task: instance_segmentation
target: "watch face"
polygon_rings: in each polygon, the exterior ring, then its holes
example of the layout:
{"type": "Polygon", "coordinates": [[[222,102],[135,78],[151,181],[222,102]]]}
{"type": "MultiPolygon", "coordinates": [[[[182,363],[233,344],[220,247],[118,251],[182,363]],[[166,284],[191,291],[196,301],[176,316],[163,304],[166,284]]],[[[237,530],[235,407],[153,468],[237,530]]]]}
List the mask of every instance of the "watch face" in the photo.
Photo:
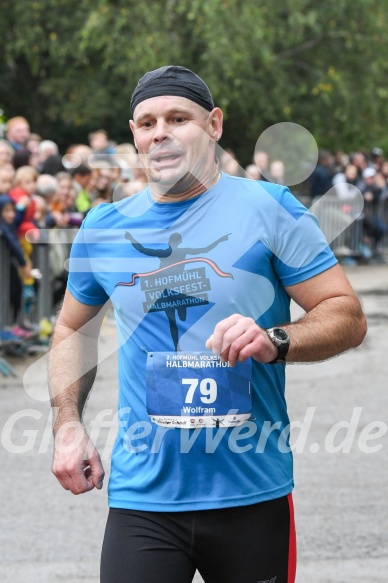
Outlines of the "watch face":
{"type": "Polygon", "coordinates": [[[288,340],[288,335],[285,330],[284,330],[280,328],[274,328],[273,331],[274,334],[279,340],[284,341],[288,340]]]}

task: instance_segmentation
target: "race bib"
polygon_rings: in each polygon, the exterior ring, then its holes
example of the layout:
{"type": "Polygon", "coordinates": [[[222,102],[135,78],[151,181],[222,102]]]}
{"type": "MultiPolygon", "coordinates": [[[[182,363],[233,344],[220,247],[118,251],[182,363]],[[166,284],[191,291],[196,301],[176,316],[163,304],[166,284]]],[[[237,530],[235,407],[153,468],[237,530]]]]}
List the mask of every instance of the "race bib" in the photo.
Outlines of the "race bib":
{"type": "Polygon", "coordinates": [[[181,428],[206,427],[229,427],[242,424],[250,417],[252,406],[251,383],[251,360],[230,367],[228,362],[222,363],[219,357],[209,352],[155,352],[147,354],[147,375],[146,379],[147,391],[147,411],[152,421],[160,426],[181,428]]]}

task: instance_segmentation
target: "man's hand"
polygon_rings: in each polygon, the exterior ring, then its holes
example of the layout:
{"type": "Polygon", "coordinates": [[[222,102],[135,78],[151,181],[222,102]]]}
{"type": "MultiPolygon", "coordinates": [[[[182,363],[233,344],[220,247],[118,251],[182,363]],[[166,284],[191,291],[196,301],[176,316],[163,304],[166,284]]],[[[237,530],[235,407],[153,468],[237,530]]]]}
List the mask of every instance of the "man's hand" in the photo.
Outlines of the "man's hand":
{"type": "Polygon", "coordinates": [[[94,488],[101,489],[103,484],[104,472],[100,457],[97,450],[87,434],[81,423],[75,421],[64,424],[58,431],[55,438],[55,449],[52,470],[54,474],[64,489],[69,490],[75,495],[87,492],[94,488]]]}
{"type": "Polygon", "coordinates": [[[234,367],[237,361],[243,362],[251,357],[260,362],[267,363],[273,361],[277,356],[277,350],[270,340],[265,330],[259,327],[252,318],[242,316],[237,313],[225,319],[220,321],[216,326],[213,333],[206,342],[206,347],[214,352],[214,354],[219,354],[222,361],[229,361],[230,365],[234,367]]]}

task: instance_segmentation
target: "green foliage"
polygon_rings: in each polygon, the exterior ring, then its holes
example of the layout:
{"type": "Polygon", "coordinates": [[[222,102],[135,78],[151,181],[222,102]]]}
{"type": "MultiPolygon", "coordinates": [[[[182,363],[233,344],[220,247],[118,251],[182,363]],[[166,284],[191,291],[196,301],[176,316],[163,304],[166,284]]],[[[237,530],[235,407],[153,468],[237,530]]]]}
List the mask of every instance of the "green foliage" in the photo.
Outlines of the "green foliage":
{"type": "Polygon", "coordinates": [[[204,78],[211,88],[216,103],[224,109],[226,120],[222,145],[233,147],[244,164],[249,162],[260,133],[270,125],[282,121],[291,121],[302,124],[313,133],[320,146],[344,150],[375,145],[388,145],[384,124],[388,111],[387,71],[388,67],[388,0],[327,0],[323,3],[307,0],[269,0],[238,2],[234,0],[149,0],[146,4],[128,0],[0,0],[0,103],[7,116],[24,115],[30,120],[33,130],[62,144],[69,141],[84,141],[89,130],[105,126],[112,138],[128,142],[129,101],[137,80],[145,71],[173,63],[188,66],[204,78]]]}

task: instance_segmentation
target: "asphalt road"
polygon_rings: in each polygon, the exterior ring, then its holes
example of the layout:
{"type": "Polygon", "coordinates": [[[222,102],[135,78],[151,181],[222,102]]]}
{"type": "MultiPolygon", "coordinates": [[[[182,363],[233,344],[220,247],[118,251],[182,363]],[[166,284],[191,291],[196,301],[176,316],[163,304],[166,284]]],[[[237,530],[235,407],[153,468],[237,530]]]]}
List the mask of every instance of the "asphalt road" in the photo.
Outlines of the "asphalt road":
{"type": "MultiPolygon", "coordinates": [[[[298,560],[297,583],[365,583],[386,583],[388,579],[388,507],[386,500],[388,477],[388,357],[387,353],[388,293],[388,266],[355,267],[348,271],[352,283],[362,296],[369,323],[369,331],[363,346],[323,364],[288,366],[287,396],[291,420],[311,425],[305,435],[296,429],[295,438],[299,451],[295,453],[295,487],[294,496],[298,537],[298,560]]],[[[99,557],[107,511],[106,488],[76,497],[62,489],[50,472],[52,449],[49,408],[45,392],[45,362],[29,360],[12,362],[20,375],[18,379],[0,378],[0,427],[2,431],[0,449],[1,481],[0,542],[0,582],[5,583],[98,583],[99,557]],[[26,383],[22,383],[24,372],[26,383]]],[[[116,356],[112,353],[101,366],[87,412],[86,423],[94,422],[92,427],[107,471],[109,471],[109,451],[114,438],[114,415],[117,397],[116,356]]],[[[113,350],[114,330],[109,322],[104,328],[101,347],[107,354],[113,350]]],[[[195,581],[202,581],[198,574],[195,581]]]]}

